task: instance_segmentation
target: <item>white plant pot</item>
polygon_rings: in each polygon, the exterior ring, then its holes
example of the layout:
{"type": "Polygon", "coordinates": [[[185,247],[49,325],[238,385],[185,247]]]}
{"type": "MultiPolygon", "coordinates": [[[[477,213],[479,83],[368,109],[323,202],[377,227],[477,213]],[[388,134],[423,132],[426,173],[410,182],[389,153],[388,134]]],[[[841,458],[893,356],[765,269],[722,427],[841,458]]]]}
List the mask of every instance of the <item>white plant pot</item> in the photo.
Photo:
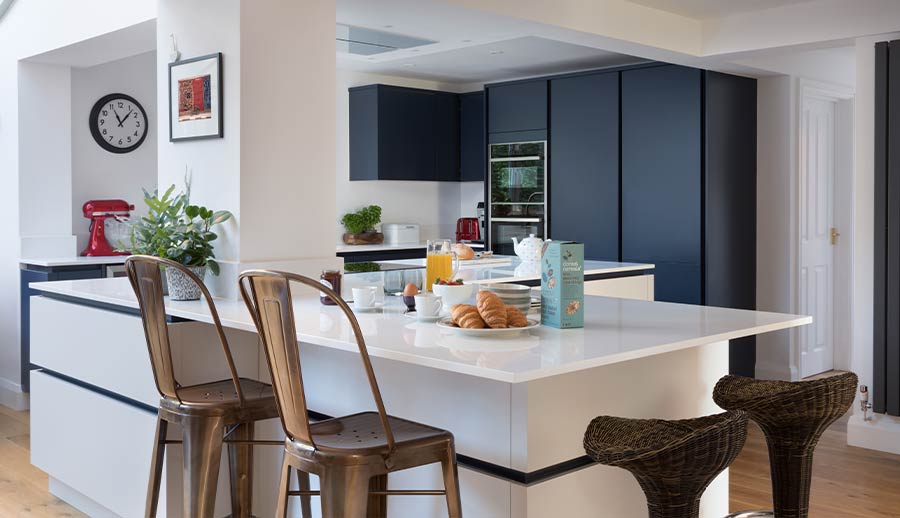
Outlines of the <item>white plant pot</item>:
{"type": "MultiPolygon", "coordinates": [[[[168,293],[171,300],[180,301],[184,301],[199,300],[201,296],[201,289],[193,280],[181,271],[175,268],[169,267],[165,269],[168,288],[168,293]]],[[[188,269],[202,280],[206,272],[206,266],[197,266],[193,267],[188,267],[188,269]]]]}

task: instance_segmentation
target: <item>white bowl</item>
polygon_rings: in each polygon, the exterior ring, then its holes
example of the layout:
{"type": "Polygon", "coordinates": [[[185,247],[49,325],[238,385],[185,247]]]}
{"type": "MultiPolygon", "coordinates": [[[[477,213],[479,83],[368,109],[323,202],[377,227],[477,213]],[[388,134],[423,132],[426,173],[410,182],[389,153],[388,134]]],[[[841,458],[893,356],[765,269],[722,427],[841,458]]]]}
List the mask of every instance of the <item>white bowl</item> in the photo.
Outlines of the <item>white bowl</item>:
{"type": "Polygon", "coordinates": [[[432,290],[434,294],[441,297],[444,310],[448,311],[455,305],[467,302],[472,296],[475,286],[466,284],[460,285],[444,285],[434,284],[432,290]]]}

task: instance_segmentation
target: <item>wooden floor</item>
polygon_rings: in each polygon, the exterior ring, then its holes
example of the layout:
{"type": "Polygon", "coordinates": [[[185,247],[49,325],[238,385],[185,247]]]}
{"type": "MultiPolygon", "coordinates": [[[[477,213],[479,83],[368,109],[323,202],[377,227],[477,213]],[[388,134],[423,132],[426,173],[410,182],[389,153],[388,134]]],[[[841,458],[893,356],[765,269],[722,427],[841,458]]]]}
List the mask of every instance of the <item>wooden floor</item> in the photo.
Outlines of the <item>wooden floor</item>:
{"type": "MultiPolygon", "coordinates": [[[[825,433],[816,451],[815,470],[812,492],[811,518],[900,517],[900,456],[886,454],[846,446],[846,423],[839,422],[825,433]]],[[[47,476],[29,463],[29,412],[14,412],[0,405],[0,518],[41,517],[78,517],[85,516],[49,494],[47,490],[47,476]]],[[[747,443],[731,470],[731,511],[770,508],[770,485],[767,452],[762,432],[751,423],[747,443]]]]}

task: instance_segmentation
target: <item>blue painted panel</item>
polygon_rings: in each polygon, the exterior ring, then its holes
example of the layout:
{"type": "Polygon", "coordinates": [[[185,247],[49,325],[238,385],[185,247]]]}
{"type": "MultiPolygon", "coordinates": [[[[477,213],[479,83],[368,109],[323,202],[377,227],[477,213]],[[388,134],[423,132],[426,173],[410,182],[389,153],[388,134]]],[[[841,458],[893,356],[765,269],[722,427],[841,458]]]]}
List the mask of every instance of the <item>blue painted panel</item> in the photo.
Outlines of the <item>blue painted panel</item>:
{"type": "Polygon", "coordinates": [[[529,81],[488,87],[488,133],[509,132],[547,129],[547,80],[529,81]]]}

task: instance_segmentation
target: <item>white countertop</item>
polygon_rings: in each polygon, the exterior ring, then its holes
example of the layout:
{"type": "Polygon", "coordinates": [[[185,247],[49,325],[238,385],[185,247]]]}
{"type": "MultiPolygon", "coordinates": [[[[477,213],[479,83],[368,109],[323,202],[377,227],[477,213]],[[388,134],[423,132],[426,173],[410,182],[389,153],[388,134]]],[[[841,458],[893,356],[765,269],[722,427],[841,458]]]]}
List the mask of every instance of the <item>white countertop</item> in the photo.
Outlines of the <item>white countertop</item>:
{"type": "MultiPolygon", "coordinates": [[[[497,282],[511,282],[538,281],[541,277],[541,268],[540,263],[524,263],[516,256],[507,256],[495,255],[481,263],[478,259],[460,262],[460,270],[456,277],[473,284],[485,284],[497,282]]],[[[651,270],[656,266],[652,264],[608,262],[604,261],[585,260],[584,265],[584,276],[612,274],[651,270]]],[[[426,259],[408,259],[404,260],[394,260],[380,261],[379,264],[406,265],[417,267],[424,267],[426,259]]]]}
{"type": "MultiPolygon", "coordinates": [[[[387,243],[367,245],[349,245],[342,243],[336,244],[336,253],[350,253],[373,252],[379,252],[397,250],[413,250],[424,249],[428,246],[426,241],[422,241],[418,243],[392,244],[387,243]]],[[[476,249],[482,249],[485,245],[478,244],[466,243],[470,246],[476,249]]]]}
{"type": "MultiPolygon", "coordinates": [[[[588,296],[585,301],[585,328],[562,330],[542,326],[516,338],[494,339],[465,338],[429,323],[419,323],[403,314],[404,307],[398,297],[387,297],[385,308],[372,313],[357,313],[370,356],[383,358],[510,383],[519,383],[767,332],[810,324],[812,317],[710,307],[588,296]]],[[[320,305],[317,296],[295,299],[299,341],[349,351],[357,351],[350,326],[338,308],[320,305]]],[[[137,304],[127,278],[32,283],[31,288],[45,292],[136,309],[137,304]]],[[[215,300],[224,326],[249,331],[256,331],[242,300],[215,300]]],[[[210,323],[210,315],[203,301],[181,302],[166,301],[167,312],[173,316],[210,323]]]]}
{"type": "Polygon", "coordinates": [[[26,264],[47,267],[73,266],[96,265],[104,265],[123,264],[128,256],[124,255],[118,255],[116,256],[107,256],[85,257],[81,256],[71,257],[47,258],[37,258],[19,259],[20,264],[26,264]]]}

